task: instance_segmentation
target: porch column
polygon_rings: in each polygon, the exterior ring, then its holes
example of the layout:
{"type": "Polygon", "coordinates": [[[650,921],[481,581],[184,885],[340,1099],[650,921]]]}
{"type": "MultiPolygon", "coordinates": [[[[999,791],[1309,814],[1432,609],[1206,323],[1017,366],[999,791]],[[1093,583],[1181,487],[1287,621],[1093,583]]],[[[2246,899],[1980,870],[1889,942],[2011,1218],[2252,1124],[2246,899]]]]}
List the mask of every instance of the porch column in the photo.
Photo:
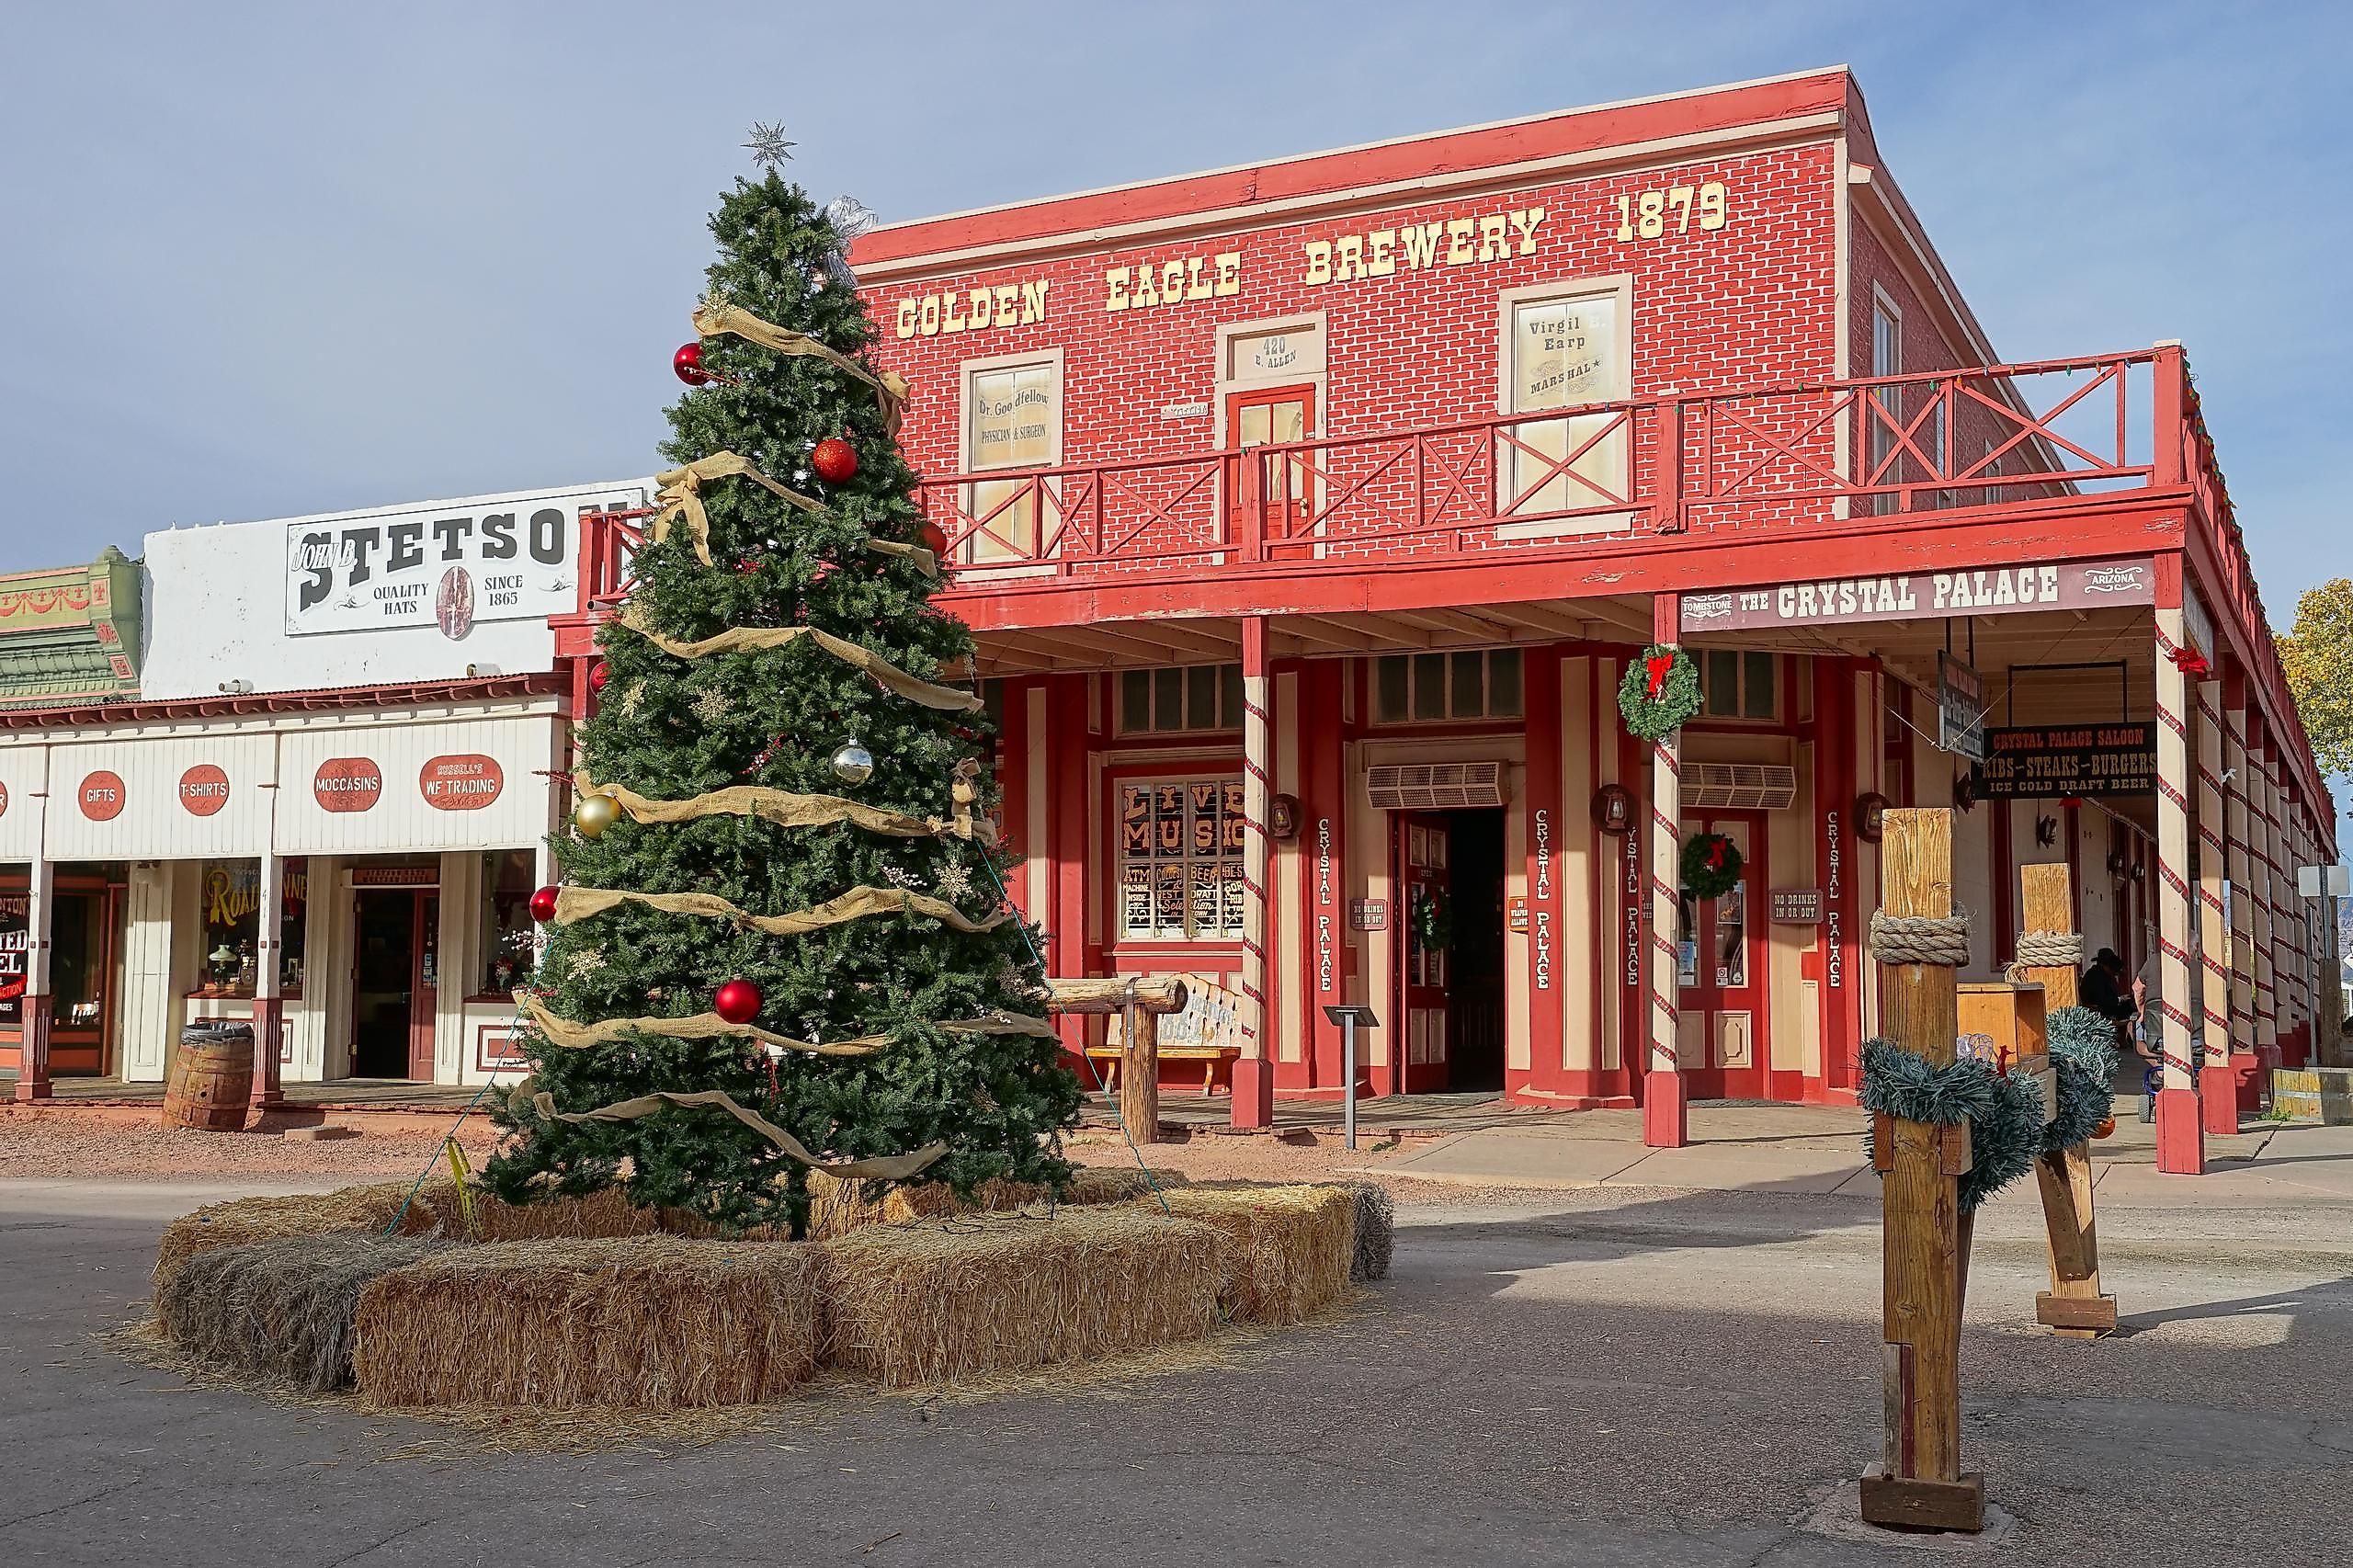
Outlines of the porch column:
{"type": "Polygon", "coordinates": [[[2234,1074],[2254,1072],[2256,1064],[2253,906],[2250,885],[2252,863],[2250,852],[2249,763],[2243,676],[2234,667],[2227,677],[2224,707],[2225,817],[2230,889],[2230,1054],[2234,1074]]]}
{"type": "Polygon", "coordinates": [[[54,865],[43,856],[31,862],[28,874],[28,943],[26,957],[26,990],[20,1005],[21,1045],[14,1097],[23,1103],[51,1097],[50,1045],[53,1014],[51,971],[54,900],[54,865]]]}
{"type": "Polygon", "coordinates": [[[2190,841],[2189,771],[2187,724],[2188,681],[2175,659],[2184,637],[2183,610],[2177,606],[2155,609],[2154,684],[2157,723],[2157,945],[2159,955],[2158,1008],[2164,1082],[2157,1098],[2157,1165],[2161,1173],[2203,1174],[2203,1132],[2195,1089],[2192,1030],[2191,902],[2187,877],[2190,841]]]}
{"type": "MultiPolygon", "coordinates": [[[[1680,730],[1652,744],[1649,888],[1650,892],[1649,1052],[1643,1085],[1644,1143],[1655,1147],[1684,1147],[1688,1142],[1687,1092],[1678,1063],[1677,947],[1680,910],[1677,884],[1679,875],[1680,730]]],[[[1654,596],[1654,642],[1672,649],[1679,641],[1679,595],[1664,593],[1654,596]]]]}
{"type": "Polygon", "coordinates": [[[1267,968],[1266,951],[1269,924],[1267,892],[1269,780],[1272,765],[1270,701],[1265,617],[1249,615],[1241,620],[1241,658],[1244,691],[1245,897],[1242,941],[1243,1042],[1241,1058],[1234,1064],[1230,1120],[1234,1128],[1271,1127],[1273,1074],[1268,1054],[1270,1012],[1266,1000],[1267,968]]]}
{"type": "MultiPolygon", "coordinates": [[[[2269,731],[2259,768],[2265,834],[2265,858],[2258,873],[2268,879],[2270,914],[2270,960],[2274,980],[2275,1040],[2282,1054],[2297,1020],[2294,925],[2297,892],[2286,835],[2279,736],[2269,731]]],[[[2281,1056],[2275,1056],[2266,1067],[2280,1066],[2281,1056]]]]}
{"type": "Polygon", "coordinates": [[[2254,994],[2255,1047],[2258,1073],[2267,1073],[2280,1061],[2273,947],[2273,916],[2270,867],[2272,863],[2264,753],[2268,739],[2260,728],[2260,714],[2251,714],[2246,781],[2249,818],[2249,868],[2248,894],[2251,911],[2252,966],[2254,994]]]}
{"type": "Polygon", "coordinates": [[[265,849],[259,858],[258,899],[256,913],[256,972],[252,1014],[255,1058],[250,1103],[258,1109],[280,1104],[284,1097],[280,1081],[280,1038],[284,1006],[281,985],[283,916],[283,858],[272,849],[265,849]]]}
{"type": "Polygon", "coordinates": [[[2197,683],[2197,813],[2200,970],[2198,989],[2204,1038],[2197,1072],[2203,1130],[2209,1134],[2230,1135],[2237,1131],[2236,1090],[2229,1062],[2231,1025],[2229,1016],[2231,944],[2223,892],[2229,859],[2222,781],[2222,685],[2218,678],[2197,683]]]}

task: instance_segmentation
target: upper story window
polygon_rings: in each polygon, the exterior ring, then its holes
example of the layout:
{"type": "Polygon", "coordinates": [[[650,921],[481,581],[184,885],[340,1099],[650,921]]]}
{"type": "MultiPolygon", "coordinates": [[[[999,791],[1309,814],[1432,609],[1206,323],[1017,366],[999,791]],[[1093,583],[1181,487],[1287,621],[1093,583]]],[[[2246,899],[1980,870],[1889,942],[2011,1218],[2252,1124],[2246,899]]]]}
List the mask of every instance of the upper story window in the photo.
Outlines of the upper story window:
{"type": "MultiPolygon", "coordinates": [[[[1062,438],[1062,359],[1058,351],[1049,355],[974,361],[963,367],[962,468],[968,472],[1050,467],[1059,461],[1062,438]]],[[[1033,479],[983,483],[971,486],[963,506],[976,526],[961,554],[968,562],[1016,561],[1036,557],[1042,534],[1052,525],[1051,491],[1048,482],[1033,479]]]]}
{"type": "MultiPolygon", "coordinates": [[[[1625,399],[1628,394],[1631,329],[1627,283],[1615,280],[1567,289],[1556,286],[1507,291],[1504,297],[1504,412],[1519,415],[1625,399]]],[[[1587,415],[1507,426],[1497,442],[1498,515],[1508,520],[1596,508],[1631,499],[1628,432],[1608,415],[1587,415]]]]}
{"type": "Polygon", "coordinates": [[[1373,703],[1375,722],[1390,723],[1518,717],[1522,711],[1521,653],[1514,648],[1380,656],[1373,664],[1373,703]]]}
{"type": "MultiPolygon", "coordinates": [[[[1871,392],[1878,409],[1870,417],[1869,483],[1892,484],[1900,481],[1901,463],[1893,460],[1898,449],[1896,433],[1903,421],[1904,389],[1898,386],[1881,386],[1871,392]]],[[[1899,376],[1904,372],[1902,313],[1884,294],[1875,296],[1872,321],[1871,375],[1877,377],[1899,376]]],[[[1874,496],[1868,501],[1872,511],[1893,511],[1897,503],[1893,496],[1874,496]]]]}
{"type": "Polygon", "coordinates": [[[1239,728],[1242,722],[1243,686],[1239,663],[1120,672],[1119,729],[1125,733],[1171,733],[1239,728]]]}
{"type": "Polygon", "coordinates": [[[1779,712],[1777,657],[1768,653],[1711,649],[1701,653],[1699,665],[1703,713],[1706,717],[1771,722],[1779,712]]]}

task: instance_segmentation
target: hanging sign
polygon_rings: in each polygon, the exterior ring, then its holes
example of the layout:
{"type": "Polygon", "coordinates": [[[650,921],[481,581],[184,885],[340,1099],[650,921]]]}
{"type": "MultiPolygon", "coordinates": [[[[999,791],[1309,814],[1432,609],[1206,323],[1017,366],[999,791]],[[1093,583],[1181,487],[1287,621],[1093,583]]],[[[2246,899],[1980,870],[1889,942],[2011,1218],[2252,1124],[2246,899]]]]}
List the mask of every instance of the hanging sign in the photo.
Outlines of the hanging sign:
{"type": "Polygon", "coordinates": [[[1983,615],[2154,604],[2154,573],[2151,561],[2140,559],[2093,562],[2070,562],[1811,580],[1681,597],[1680,625],[1685,631],[1941,618],[1962,613],[1983,615]]]}
{"type": "Polygon", "coordinates": [[[1386,931],[1389,922],[1389,901],[1385,899],[1364,899],[1350,902],[1349,919],[1351,929],[1360,932],[1386,931]]]}
{"type": "Polygon", "coordinates": [[[224,770],[212,764],[198,764],[187,769],[178,781],[178,797],[183,807],[191,816],[209,817],[216,814],[227,805],[231,789],[230,781],[224,770]]]}
{"type": "Polygon", "coordinates": [[[419,776],[419,791],[428,805],[444,812],[477,811],[489,806],[500,797],[504,782],[503,769],[495,758],[482,754],[434,756],[424,764],[419,776]]]}
{"type": "Polygon", "coordinates": [[[121,813],[126,801],[126,787],[118,773],[101,769],[91,773],[84,778],[77,793],[77,801],[82,815],[93,822],[111,821],[121,813]]]}
{"type": "Polygon", "coordinates": [[[1973,762],[1984,762],[1986,756],[1983,677],[1973,667],[1941,651],[1938,654],[1939,719],[1939,748],[1973,762]]]}
{"type": "Polygon", "coordinates": [[[2155,794],[2157,775],[2155,725],[2145,722],[2086,725],[2003,728],[1986,731],[1987,758],[1980,769],[1983,795],[1988,799],[2143,796],[2155,794]]]}

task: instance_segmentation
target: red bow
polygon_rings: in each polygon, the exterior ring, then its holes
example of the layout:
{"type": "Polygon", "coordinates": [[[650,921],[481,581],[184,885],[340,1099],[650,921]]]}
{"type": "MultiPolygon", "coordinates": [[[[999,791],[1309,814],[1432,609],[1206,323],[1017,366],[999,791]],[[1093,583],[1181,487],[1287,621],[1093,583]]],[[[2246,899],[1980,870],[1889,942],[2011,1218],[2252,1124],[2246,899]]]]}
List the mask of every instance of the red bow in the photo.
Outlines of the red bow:
{"type": "Polygon", "coordinates": [[[1719,837],[1711,840],[1707,846],[1707,861],[1710,870],[1720,870],[1723,869],[1728,842],[1719,837]]]}
{"type": "Polygon", "coordinates": [[[1673,669],[1675,662],[1675,654],[1646,655],[1647,698],[1655,700],[1661,696],[1665,681],[1673,669]]]}

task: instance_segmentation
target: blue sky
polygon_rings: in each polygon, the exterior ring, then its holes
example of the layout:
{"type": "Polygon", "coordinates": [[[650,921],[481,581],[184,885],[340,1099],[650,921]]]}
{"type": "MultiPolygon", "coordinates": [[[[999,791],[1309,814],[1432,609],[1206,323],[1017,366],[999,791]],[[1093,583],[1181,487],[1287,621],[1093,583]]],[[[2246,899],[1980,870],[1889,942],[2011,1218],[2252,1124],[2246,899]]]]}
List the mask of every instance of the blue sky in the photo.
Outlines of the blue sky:
{"type": "Polygon", "coordinates": [[[2353,173],[2343,66],[2353,34],[2346,6],[1511,4],[1490,0],[1313,6],[1194,0],[1177,6],[1108,4],[285,6],[74,4],[15,8],[0,142],[9,233],[0,256],[0,470],[17,504],[0,540],[0,572],[64,562],[159,528],[646,472],[674,386],[666,369],[710,248],[702,219],[716,192],[748,163],[739,145],[752,119],[782,119],[801,145],[798,174],[822,197],[847,189],[892,219],[1842,62],[1858,70],[1886,158],[2006,358],[2087,353],[2177,337],[2188,344],[2275,619],[2288,619],[2298,589],[2353,571],[2353,538],[2339,494],[2353,340],[2339,283],[2353,248],[2353,173]]]}

